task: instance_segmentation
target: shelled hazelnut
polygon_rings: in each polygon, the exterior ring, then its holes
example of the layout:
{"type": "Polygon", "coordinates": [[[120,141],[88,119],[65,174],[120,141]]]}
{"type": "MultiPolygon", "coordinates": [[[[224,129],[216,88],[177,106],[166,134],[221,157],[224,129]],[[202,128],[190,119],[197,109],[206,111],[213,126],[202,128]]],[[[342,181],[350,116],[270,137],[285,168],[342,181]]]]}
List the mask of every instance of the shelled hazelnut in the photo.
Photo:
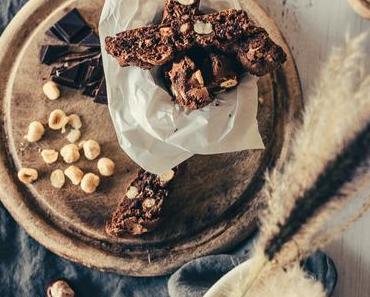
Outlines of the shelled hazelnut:
{"type": "Polygon", "coordinates": [[[49,149],[44,149],[43,151],[42,149],[41,155],[45,163],[50,164],[52,164],[56,162],[59,156],[59,153],[57,151],[49,149]]]}
{"type": "Polygon", "coordinates": [[[38,171],[34,169],[30,168],[21,168],[18,172],[18,178],[22,183],[27,184],[31,184],[37,180],[38,178],[38,171]]]}
{"type": "Polygon", "coordinates": [[[29,124],[27,135],[26,134],[25,138],[27,141],[32,143],[37,142],[42,138],[45,132],[45,129],[41,122],[37,121],[34,121],[29,124]]]}
{"type": "Polygon", "coordinates": [[[60,189],[64,186],[65,182],[65,176],[62,170],[58,169],[52,172],[50,178],[51,183],[54,188],[60,189]]]}
{"type": "Polygon", "coordinates": [[[67,138],[67,140],[71,143],[75,143],[81,138],[81,134],[80,130],[74,129],[72,129],[68,134],[66,138],[67,138]]]}
{"type": "Polygon", "coordinates": [[[83,143],[83,148],[85,156],[88,160],[94,160],[100,155],[101,151],[101,149],[99,143],[94,140],[89,140],[83,143]]]}
{"type": "Polygon", "coordinates": [[[53,130],[59,130],[64,128],[68,122],[68,118],[65,113],[65,112],[59,109],[53,110],[50,114],[48,122],[49,128],[53,130]]]}
{"type": "Polygon", "coordinates": [[[104,176],[108,177],[113,175],[115,170],[115,164],[111,159],[107,158],[102,158],[98,161],[97,165],[99,172],[102,176],[104,176]]]}
{"type": "Polygon", "coordinates": [[[69,164],[72,163],[77,162],[80,158],[80,154],[78,146],[74,144],[67,144],[69,145],[65,145],[61,150],[60,153],[64,161],[69,164]]]}
{"type": "Polygon", "coordinates": [[[78,114],[73,114],[68,116],[68,124],[74,129],[78,130],[82,128],[82,122],[80,116],[76,115],[78,114]]]}
{"type": "Polygon", "coordinates": [[[74,291],[69,285],[66,281],[62,280],[58,280],[49,285],[49,286],[47,290],[47,297],[75,297],[75,293],[74,291]]]}
{"type": "Polygon", "coordinates": [[[64,172],[65,175],[69,178],[73,185],[79,185],[84,175],[83,171],[79,168],[76,166],[69,166],[64,172]]]}
{"type": "Polygon", "coordinates": [[[81,188],[85,193],[90,194],[95,192],[100,183],[100,177],[92,173],[88,173],[82,178],[81,183],[81,188]]]}
{"type": "Polygon", "coordinates": [[[52,81],[47,81],[43,86],[43,91],[46,97],[50,100],[55,100],[60,98],[61,94],[59,86],[54,82],[52,81]]]}

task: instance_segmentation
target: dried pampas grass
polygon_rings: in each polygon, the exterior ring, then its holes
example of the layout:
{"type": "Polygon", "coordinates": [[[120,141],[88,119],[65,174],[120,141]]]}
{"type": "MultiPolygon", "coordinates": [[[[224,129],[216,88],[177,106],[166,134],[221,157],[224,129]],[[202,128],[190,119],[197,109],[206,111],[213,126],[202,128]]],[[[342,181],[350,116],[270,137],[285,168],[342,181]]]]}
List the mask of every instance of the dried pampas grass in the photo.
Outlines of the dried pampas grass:
{"type": "MultiPolygon", "coordinates": [[[[298,265],[294,265],[294,266],[288,269],[289,270],[278,269],[272,274],[262,282],[260,283],[251,290],[249,296],[254,297],[323,297],[327,297],[322,284],[307,276],[305,272],[298,265]]],[[[229,297],[233,297],[233,295],[228,295],[229,297]]],[[[241,295],[235,295],[236,297],[241,295]]]]}
{"type": "MultiPolygon", "coordinates": [[[[356,197],[355,192],[369,180],[370,144],[370,76],[366,74],[366,56],[362,46],[365,36],[363,35],[352,40],[348,40],[344,48],[335,50],[328,61],[323,67],[313,94],[309,99],[303,118],[303,124],[297,131],[289,159],[282,170],[276,170],[267,176],[266,187],[267,208],[261,217],[261,232],[253,251],[249,273],[241,283],[241,287],[236,297],[241,296],[245,297],[260,296],[268,297],[277,296],[274,291],[281,289],[280,276],[282,267],[287,268],[286,277],[297,273],[298,268],[290,266],[326,244],[362,215],[370,206],[370,201],[364,201],[361,207],[350,214],[350,218],[346,218],[340,211],[356,197]],[[270,288],[257,295],[256,291],[263,287],[270,288]]],[[[306,296],[300,292],[296,281],[289,296],[306,296]]],[[[288,295],[280,293],[284,297],[288,295]]]]}

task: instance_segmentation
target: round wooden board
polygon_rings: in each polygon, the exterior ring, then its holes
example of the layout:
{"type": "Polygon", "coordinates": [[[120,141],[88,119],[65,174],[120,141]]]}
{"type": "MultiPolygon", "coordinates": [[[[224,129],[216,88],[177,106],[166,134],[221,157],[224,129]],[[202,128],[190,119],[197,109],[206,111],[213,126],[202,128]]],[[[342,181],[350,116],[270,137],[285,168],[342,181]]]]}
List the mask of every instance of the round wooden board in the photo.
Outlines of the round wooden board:
{"type": "MultiPolygon", "coordinates": [[[[76,262],[103,270],[139,276],[163,275],[172,271],[192,259],[209,254],[224,252],[240,242],[253,232],[256,226],[257,211],[263,201],[260,191],[263,184],[263,175],[267,168],[280,165],[286,157],[288,145],[302,107],[300,83],[293,59],[288,47],[273,22],[253,0],[243,1],[243,8],[267,30],[276,42],[283,46],[288,54],[288,61],[281,69],[259,80],[260,100],[258,116],[259,126],[267,149],[209,156],[196,156],[187,162],[174,183],[173,191],[164,209],[165,218],[159,228],[146,236],[117,239],[106,236],[103,227],[121,198],[138,168],[119,147],[106,106],[98,106],[78,92],[64,89],[62,99],[55,101],[46,100],[40,88],[49,75],[51,68],[38,63],[40,45],[52,42],[44,33],[49,27],[71,8],[77,7],[91,24],[97,25],[103,1],[31,0],[19,13],[2,36],[0,42],[0,63],[2,71],[0,75],[0,97],[2,101],[1,120],[0,199],[19,224],[34,238],[55,253],[76,262]],[[40,149],[47,148],[60,149],[67,141],[59,132],[49,132],[38,144],[28,144],[23,137],[30,122],[36,119],[46,123],[49,113],[56,108],[81,115],[84,123],[83,137],[96,139],[102,144],[103,154],[115,160],[118,169],[114,178],[104,179],[100,190],[92,195],[86,195],[78,188],[69,184],[63,189],[58,191],[52,188],[49,181],[49,174],[54,169],[67,167],[61,162],[51,166],[44,165],[40,157],[40,149]],[[17,181],[16,173],[19,167],[36,167],[41,175],[39,181],[31,186],[24,186],[17,181]]],[[[77,165],[85,170],[96,172],[96,163],[82,160],[77,165]]]]}

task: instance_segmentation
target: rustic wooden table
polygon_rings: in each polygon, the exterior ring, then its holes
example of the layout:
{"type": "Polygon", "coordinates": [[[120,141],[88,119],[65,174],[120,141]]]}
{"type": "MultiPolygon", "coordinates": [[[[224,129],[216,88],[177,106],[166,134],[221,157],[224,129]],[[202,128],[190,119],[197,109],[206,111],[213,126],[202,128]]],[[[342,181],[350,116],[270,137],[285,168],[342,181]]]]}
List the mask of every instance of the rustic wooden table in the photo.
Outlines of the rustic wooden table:
{"type": "MultiPolygon", "coordinates": [[[[262,5],[275,20],[286,37],[295,57],[302,82],[305,100],[308,94],[322,63],[334,46],[342,46],[347,32],[352,36],[365,31],[370,31],[370,22],[358,16],[351,8],[346,0],[259,0],[262,5]]],[[[370,297],[370,213],[351,228],[343,237],[329,247],[327,251],[334,259],[338,267],[339,281],[334,297],[370,297]]],[[[370,55],[370,38],[367,43],[367,50],[370,55]]],[[[362,194],[369,195],[370,189],[362,194]]]]}

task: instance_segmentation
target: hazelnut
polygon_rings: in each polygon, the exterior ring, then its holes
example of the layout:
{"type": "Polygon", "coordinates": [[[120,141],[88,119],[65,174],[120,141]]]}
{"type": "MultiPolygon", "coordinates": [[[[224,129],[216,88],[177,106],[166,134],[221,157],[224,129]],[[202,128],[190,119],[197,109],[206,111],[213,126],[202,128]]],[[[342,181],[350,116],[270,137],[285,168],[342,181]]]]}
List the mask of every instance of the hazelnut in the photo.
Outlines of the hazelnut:
{"type": "Polygon", "coordinates": [[[99,172],[102,176],[111,176],[114,174],[115,168],[115,164],[111,159],[107,158],[102,158],[98,161],[97,165],[99,172]]]}
{"type": "Polygon", "coordinates": [[[50,178],[51,185],[55,188],[60,189],[64,186],[65,182],[65,176],[62,170],[58,169],[52,172],[50,178]]]}
{"type": "Polygon", "coordinates": [[[147,198],[149,199],[145,199],[143,203],[143,207],[147,209],[150,209],[154,207],[156,203],[156,200],[152,198],[147,198]]]}
{"type": "Polygon", "coordinates": [[[59,98],[60,98],[61,93],[59,87],[56,83],[52,81],[47,81],[43,86],[43,91],[46,97],[51,100],[55,100],[59,98]]]}
{"type": "Polygon", "coordinates": [[[72,163],[77,162],[80,158],[80,154],[78,146],[74,144],[70,144],[66,145],[61,149],[60,153],[65,162],[69,164],[72,163]]]}
{"type": "Polygon", "coordinates": [[[94,140],[89,140],[85,142],[84,141],[83,148],[85,156],[88,160],[93,160],[97,158],[100,154],[101,150],[100,145],[94,140]]]}
{"type": "Polygon", "coordinates": [[[186,6],[191,5],[195,3],[195,0],[176,0],[177,2],[181,4],[186,6]]]}
{"type": "Polygon", "coordinates": [[[70,180],[74,185],[79,185],[84,175],[83,171],[79,168],[75,166],[69,166],[64,172],[64,173],[70,180]]]}
{"type": "Polygon", "coordinates": [[[207,23],[199,21],[196,21],[194,24],[194,31],[199,34],[202,35],[207,35],[212,33],[213,31],[213,29],[212,24],[207,22],[207,23]]]}
{"type": "Polygon", "coordinates": [[[226,81],[225,81],[220,84],[220,87],[226,89],[232,88],[238,85],[238,81],[235,79],[230,79],[226,81]]]}
{"type": "Polygon", "coordinates": [[[77,130],[82,128],[82,122],[80,117],[76,114],[73,114],[68,116],[68,123],[73,129],[77,129],[77,130]]]}
{"type": "Polygon", "coordinates": [[[174,170],[170,170],[160,175],[159,176],[160,182],[162,186],[166,185],[168,183],[173,179],[175,175],[175,171],[174,170]]]}
{"type": "Polygon", "coordinates": [[[21,168],[18,172],[18,178],[22,183],[27,184],[31,184],[37,180],[38,178],[38,174],[37,170],[30,168],[21,168]]]}
{"type": "Polygon", "coordinates": [[[67,138],[67,139],[70,143],[74,143],[78,141],[81,137],[81,133],[80,130],[74,129],[72,129],[68,134],[66,138],[67,138]]]}
{"type": "Polygon", "coordinates": [[[48,122],[50,129],[54,130],[58,130],[64,128],[68,122],[68,118],[65,113],[65,112],[59,109],[52,111],[49,117],[49,121],[48,122]]]}
{"type": "Polygon", "coordinates": [[[190,29],[190,23],[185,23],[180,26],[180,31],[181,33],[185,33],[189,31],[190,29]]]}
{"type": "Polygon", "coordinates": [[[56,162],[59,156],[59,153],[57,151],[48,149],[44,149],[46,150],[42,150],[41,155],[45,163],[50,164],[52,164],[56,162]]]}
{"type": "Polygon", "coordinates": [[[45,132],[45,129],[43,125],[38,121],[34,121],[29,124],[27,135],[26,134],[25,139],[29,142],[33,143],[39,141],[43,136],[45,132]]]}
{"type": "Polygon", "coordinates": [[[128,190],[126,194],[126,197],[129,199],[135,199],[139,194],[138,188],[137,188],[133,186],[131,186],[128,190]]]}
{"type": "Polygon", "coordinates": [[[100,183],[100,177],[92,173],[88,173],[82,178],[81,183],[81,189],[86,193],[90,194],[95,192],[100,183]]]}
{"type": "Polygon", "coordinates": [[[57,280],[59,281],[56,281],[49,286],[47,290],[47,297],[75,297],[75,293],[68,283],[62,280],[57,280]]]}

